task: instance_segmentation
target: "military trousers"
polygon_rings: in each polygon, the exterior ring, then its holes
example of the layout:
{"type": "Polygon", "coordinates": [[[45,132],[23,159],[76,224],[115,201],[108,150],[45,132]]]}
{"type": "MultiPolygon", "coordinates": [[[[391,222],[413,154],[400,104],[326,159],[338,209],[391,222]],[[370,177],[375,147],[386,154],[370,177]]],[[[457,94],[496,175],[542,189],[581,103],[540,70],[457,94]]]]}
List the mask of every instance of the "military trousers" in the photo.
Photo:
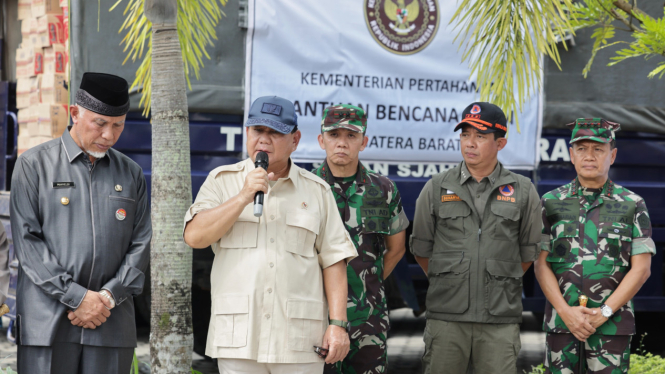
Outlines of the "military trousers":
{"type": "MultiPolygon", "coordinates": [[[[632,336],[591,335],[584,344],[585,374],[618,373],[628,373],[630,362],[630,344],[632,336]]],[[[572,334],[564,333],[548,333],[546,337],[546,346],[545,361],[546,373],[557,374],[579,374],[580,343],[572,334]]]]}
{"type": "Polygon", "coordinates": [[[502,374],[517,373],[517,359],[521,346],[519,324],[498,324],[442,321],[428,318],[424,334],[425,350],[422,361],[424,374],[466,374],[469,368],[473,366],[474,374],[502,374]]]}
{"type": "Polygon", "coordinates": [[[306,363],[260,363],[255,360],[243,359],[218,358],[218,366],[220,374],[314,374],[323,373],[324,362],[306,363]]]}
{"type": "Polygon", "coordinates": [[[362,334],[362,330],[358,330],[356,335],[353,333],[349,336],[350,340],[350,351],[344,359],[334,364],[325,364],[324,374],[380,374],[387,373],[386,333],[375,335],[370,335],[362,334]]]}
{"type": "Polygon", "coordinates": [[[103,347],[77,344],[78,343],[63,343],[59,342],[51,346],[37,346],[17,345],[17,365],[18,373],[61,374],[129,374],[134,354],[134,348],[103,347]]]}

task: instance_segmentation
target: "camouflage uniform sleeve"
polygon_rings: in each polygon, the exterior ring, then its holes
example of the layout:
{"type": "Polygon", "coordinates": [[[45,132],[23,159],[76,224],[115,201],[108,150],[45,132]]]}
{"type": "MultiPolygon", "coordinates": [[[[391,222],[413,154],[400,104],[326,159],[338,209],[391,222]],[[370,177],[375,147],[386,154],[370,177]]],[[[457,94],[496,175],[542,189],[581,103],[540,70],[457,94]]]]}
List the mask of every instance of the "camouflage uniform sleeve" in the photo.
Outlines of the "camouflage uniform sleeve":
{"type": "Polygon", "coordinates": [[[646,253],[656,254],[656,249],[654,241],[651,237],[652,229],[650,219],[646,205],[643,199],[640,199],[636,204],[635,214],[634,218],[633,227],[632,243],[631,256],[646,253]]]}
{"type": "Polygon", "coordinates": [[[394,182],[390,180],[391,190],[391,197],[389,201],[389,208],[391,216],[390,221],[390,229],[389,236],[394,235],[403,231],[406,230],[409,225],[409,221],[404,211],[401,200],[401,196],[394,182]]]}
{"type": "Polygon", "coordinates": [[[421,257],[431,257],[433,250],[435,227],[435,223],[433,215],[433,205],[430,198],[432,189],[432,180],[430,179],[425,185],[418,198],[416,204],[414,219],[413,232],[410,238],[410,251],[415,255],[421,257]]]}
{"type": "Polygon", "coordinates": [[[541,236],[540,247],[541,251],[551,252],[551,224],[547,217],[545,206],[545,202],[547,198],[546,194],[540,201],[542,216],[542,232],[541,236]]]}
{"type": "Polygon", "coordinates": [[[539,244],[541,240],[542,226],[542,222],[540,218],[541,209],[540,208],[540,199],[535,187],[532,183],[529,183],[530,187],[525,214],[522,219],[520,225],[520,231],[519,238],[521,262],[531,262],[536,260],[540,252],[539,244]]]}
{"type": "Polygon", "coordinates": [[[335,264],[340,261],[346,260],[346,264],[359,255],[356,248],[348,232],[345,228],[337,208],[336,202],[332,191],[327,187],[323,192],[323,204],[321,214],[320,231],[316,238],[314,247],[317,250],[319,263],[322,269],[324,269],[335,264]]]}

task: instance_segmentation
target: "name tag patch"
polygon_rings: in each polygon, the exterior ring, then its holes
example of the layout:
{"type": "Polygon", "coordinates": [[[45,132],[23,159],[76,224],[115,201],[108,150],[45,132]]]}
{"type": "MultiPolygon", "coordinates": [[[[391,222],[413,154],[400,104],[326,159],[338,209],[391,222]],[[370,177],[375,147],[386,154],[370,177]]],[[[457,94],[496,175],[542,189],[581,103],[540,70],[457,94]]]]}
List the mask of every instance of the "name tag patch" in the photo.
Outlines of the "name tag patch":
{"type": "Polygon", "coordinates": [[[441,197],[441,201],[443,202],[458,201],[462,201],[462,200],[458,195],[454,194],[449,194],[451,195],[442,195],[441,197]]]}
{"type": "Polygon", "coordinates": [[[71,188],[75,187],[75,186],[74,182],[52,182],[52,187],[55,188],[71,188]]]}

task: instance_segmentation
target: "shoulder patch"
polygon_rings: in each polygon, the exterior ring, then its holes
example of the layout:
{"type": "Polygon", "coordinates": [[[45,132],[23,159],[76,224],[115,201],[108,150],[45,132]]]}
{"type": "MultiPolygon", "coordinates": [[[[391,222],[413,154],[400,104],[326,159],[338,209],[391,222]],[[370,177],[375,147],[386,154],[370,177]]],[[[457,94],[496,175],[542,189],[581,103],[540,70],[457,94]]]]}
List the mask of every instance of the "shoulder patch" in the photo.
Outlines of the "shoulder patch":
{"type": "Polygon", "coordinates": [[[647,214],[640,214],[637,220],[639,225],[642,230],[647,230],[651,227],[651,223],[649,217],[648,218],[647,214]]]}

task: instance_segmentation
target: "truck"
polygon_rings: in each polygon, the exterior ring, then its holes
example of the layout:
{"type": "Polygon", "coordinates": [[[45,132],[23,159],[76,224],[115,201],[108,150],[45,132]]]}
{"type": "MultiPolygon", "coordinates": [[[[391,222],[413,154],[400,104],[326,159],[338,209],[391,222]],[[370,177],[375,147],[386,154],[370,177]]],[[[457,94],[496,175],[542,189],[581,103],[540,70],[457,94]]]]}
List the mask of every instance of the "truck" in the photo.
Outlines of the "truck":
{"type": "MultiPolygon", "coordinates": [[[[653,235],[658,251],[652,260],[651,276],[634,299],[636,311],[642,316],[636,319],[638,332],[655,329],[654,324],[665,312],[664,267],[663,250],[665,246],[665,103],[664,81],[646,79],[646,72],[652,62],[635,60],[623,62],[621,67],[607,67],[598,62],[608,58],[611,48],[598,54],[597,61],[587,80],[581,77],[581,72],[590,52],[591,31],[581,30],[576,37],[562,42],[568,44],[568,51],[560,45],[562,71],[552,63],[547,64],[544,77],[545,107],[540,145],[540,163],[535,169],[515,171],[530,178],[541,195],[571,181],[576,176],[568,152],[570,133],[563,125],[580,117],[602,117],[621,123],[623,130],[617,133],[618,156],[610,171],[612,180],[641,195],[646,201],[653,227],[653,235]]],[[[227,16],[218,27],[219,41],[212,52],[213,60],[202,72],[202,80],[193,83],[193,89],[189,94],[192,191],[195,196],[209,172],[216,167],[242,161],[243,108],[244,94],[242,78],[245,69],[243,55],[246,21],[246,3],[230,1],[225,11],[227,16]]],[[[9,223],[9,195],[11,191],[11,175],[17,156],[16,137],[18,129],[15,112],[15,85],[3,81],[0,85],[0,154],[4,156],[0,162],[0,220],[8,233],[13,256],[9,223]]],[[[83,57],[74,57],[70,86],[75,86],[84,70],[104,71],[124,76],[131,81],[133,74],[131,67],[121,66],[109,59],[94,56],[94,50],[105,49],[119,51],[119,36],[102,39],[89,29],[94,26],[73,22],[72,31],[78,33],[78,45],[71,46],[83,57]],[[83,50],[93,42],[97,43],[92,52],[83,50]]],[[[407,253],[386,283],[390,309],[409,307],[417,316],[425,311],[425,296],[428,284],[426,277],[409,252],[407,239],[407,253]]],[[[434,174],[456,166],[448,163],[424,163],[418,164],[369,162],[366,166],[394,180],[401,194],[404,208],[409,220],[413,220],[416,200],[425,183],[434,174]]],[[[203,354],[211,308],[210,291],[210,275],[214,254],[208,249],[193,250],[192,304],[196,352],[203,354]]],[[[133,158],[143,169],[149,185],[151,175],[151,124],[138,107],[138,93],[132,93],[132,111],[128,114],[124,131],[114,148],[133,158]]],[[[530,268],[524,276],[523,310],[542,318],[546,300],[530,268]]],[[[150,286],[146,284],[143,294],[135,300],[138,323],[147,324],[150,316],[150,286]]],[[[96,18],[97,8],[80,0],[71,0],[71,13],[96,18]]],[[[115,35],[119,22],[101,25],[103,35],[115,35]]],[[[14,291],[19,263],[12,257],[11,270],[14,291]]],[[[319,164],[305,163],[299,165],[310,170],[319,164]]],[[[658,7],[644,5],[645,11],[656,12],[658,7]]],[[[9,303],[12,308],[16,295],[11,293],[9,303]]],[[[109,18],[119,19],[120,15],[112,13],[109,18]]],[[[8,317],[15,318],[13,307],[8,317]]],[[[12,329],[7,332],[11,340],[12,329]]]]}

